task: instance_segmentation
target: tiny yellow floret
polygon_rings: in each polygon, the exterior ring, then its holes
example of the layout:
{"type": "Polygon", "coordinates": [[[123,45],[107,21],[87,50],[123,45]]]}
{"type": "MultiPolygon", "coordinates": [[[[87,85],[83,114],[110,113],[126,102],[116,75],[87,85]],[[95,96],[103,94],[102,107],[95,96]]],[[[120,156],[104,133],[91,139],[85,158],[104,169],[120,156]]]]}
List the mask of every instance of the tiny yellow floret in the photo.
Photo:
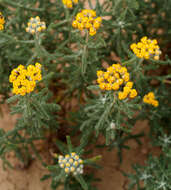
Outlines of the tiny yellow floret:
{"type": "Polygon", "coordinates": [[[65,172],[68,173],[69,173],[69,168],[65,168],[65,172]]]}
{"type": "Polygon", "coordinates": [[[143,97],[143,101],[144,103],[153,105],[154,107],[158,107],[159,103],[155,98],[155,96],[153,92],[150,92],[143,97]]]}
{"type": "Polygon", "coordinates": [[[73,6],[73,4],[78,4],[78,0],[62,0],[62,1],[65,7],[66,6],[68,8],[72,8],[73,6]]]}
{"type": "Polygon", "coordinates": [[[1,12],[0,13],[0,30],[3,30],[4,28],[5,20],[1,12]]]}

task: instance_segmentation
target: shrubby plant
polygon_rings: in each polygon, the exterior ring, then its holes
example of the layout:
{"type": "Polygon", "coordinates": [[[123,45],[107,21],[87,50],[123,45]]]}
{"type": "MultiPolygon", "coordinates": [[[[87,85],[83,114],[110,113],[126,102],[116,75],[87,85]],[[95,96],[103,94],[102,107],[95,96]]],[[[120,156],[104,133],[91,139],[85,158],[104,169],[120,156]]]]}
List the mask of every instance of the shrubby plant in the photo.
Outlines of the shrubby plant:
{"type": "Polygon", "coordinates": [[[129,185],[129,189],[133,189],[135,187],[140,190],[141,189],[170,189],[171,187],[170,179],[171,171],[170,160],[171,156],[170,151],[170,143],[171,145],[170,136],[165,135],[161,137],[159,137],[159,143],[162,147],[162,152],[159,157],[150,156],[145,166],[135,165],[133,167],[136,173],[134,175],[132,174],[128,175],[131,181],[129,185]],[[141,183],[139,182],[143,182],[143,184],[141,183]]]}
{"type": "Polygon", "coordinates": [[[59,185],[64,184],[65,189],[66,188],[76,188],[80,189],[80,187],[85,190],[94,188],[93,187],[90,182],[93,178],[94,177],[90,175],[88,179],[84,174],[85,178],[84,180],[83,176],[84,172],[84,168],[87,164],[96,166],[95,163],[97,161],[102,157],[100,156],[96,156],[92,158],[84,160],[79,157],[84,153],[84,149],[83,149],[85,145],[81,144],[77,147],[73,147],[69,136],[67,136],[67,146],[61,142],[57,141],[58,146],[61,151],[64,155],[53,154],[56,164],[54,165],[47,166],[48,170],[49,168],[50,173],[49,175],[45,175],[42,179],[43,180],[48,179],[46,178],[52,177],[52,183],[51,185],[52,189],[56,189],[59,185]]]}
{"type": "Polygon", "coordinates": [[[96,178],[84,169],[86,163],[97,167],[95,162],[100,156],[87,159],[87,153],[94,150],[94,146],[99,140],[99,136],[103,135],[106,141],[104,146],[109,149],[117,148],[120,159],[122,161],[122,148],[129,148],[125,143],[130,139],[135,139],[139,144],[142,134],[132,134],[135,124],[139,120],[148,120],[150,129],[149,137],[153,145],[158,145],[162,151],[160,157],[150,156],[146,166],[135,166],[136,174],[129,175],[132,180],[130,187],[135,186],[140,189],[170,189],[169,149],[170,143],[170,78],[170,67],[171,63],[169,52],[170,45],[169,41],[171,32],[170,26],[171,2],[166,0],[144,0],[140,1],[134,0],[89,0],[85,1],[79,0],[36,1],[16,0],[0,0],[0,9],[0,103],[8,103],[12,114],[19,114],[19,118],[13,128],[7,132],[3,129],[0,130],[0,156],[5,166],[11,163],[6,159],[9,152],[14,152],[17,157],[26,166],[32,158],[33,152],[49,173],[41,179],[52,178],[51,188],[55,189],[62,184],[65,190],[72,189],[97,189],[92,185],[96,178]],[[35,144],[38,139],[47,142],[47,133],[52,140],[53,151],[52,156],[54,164],[45,163],[35,144]],[[139,186],[139,181],[144,181],[144,186],[139,186]],[[76,148],[70,143],[72,138],[76,148]],[[72,106],[75,100],[77,106],[72,106]]]}

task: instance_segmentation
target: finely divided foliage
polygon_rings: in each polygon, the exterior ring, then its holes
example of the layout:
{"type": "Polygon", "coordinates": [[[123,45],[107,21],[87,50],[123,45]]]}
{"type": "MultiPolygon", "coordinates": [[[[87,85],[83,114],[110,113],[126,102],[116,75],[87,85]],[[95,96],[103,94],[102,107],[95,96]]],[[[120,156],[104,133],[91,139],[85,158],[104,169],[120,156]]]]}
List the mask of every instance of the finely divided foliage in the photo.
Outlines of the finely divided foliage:
{"type": "Polygon", "coordinates": [[[160,153],[159,157],[150,156],[145,166],[134,165],[135,174],[123,174],[131,179],[128,189],[165,190],[171,189],[170,179],[171,173],[170,128],[171,124],[170,117],[170,90],[171,78],[170,69],[171,61],[169,56],[171,31],[170,25],[171,7],[171,1],[165,0],[140,0],[95,0],[44,0],[40,1],[34,0],[0,0],[0,103],[8,103],[11,109],[11,114],[19,114],[19,118],[13,128],[8,131],[0,128],[0,157],[3,161],[3,165],[13,168],[7,157],[10,152],[14,152],[17,158],[27,167],[34,156],[39,160],[46,169],[48,174],[42,177],[42,181],[50,177],[52,182],[49,188],[55,190],[62,184],[65,190],[96,190],[95,183],[96,179],[93,173],[99,168],[97,161],[101,159],[101,155],[92,156],[97,144],[105,139],[104,147],[110,149],[117,148],[118,156],[122,162],[122,149],[129,148],[125,143],[132,138],[141,145],[140,137],[144,134],[132,134],[136,122],[140,120],[148,120],[150,130],[148,134],[152,144],[159,147],[160,153]],[[46,162],[35,144],[39,141],[49,143],[49,151],[44,147],[45,151],[50,152],[54,164],[46,162]]]}

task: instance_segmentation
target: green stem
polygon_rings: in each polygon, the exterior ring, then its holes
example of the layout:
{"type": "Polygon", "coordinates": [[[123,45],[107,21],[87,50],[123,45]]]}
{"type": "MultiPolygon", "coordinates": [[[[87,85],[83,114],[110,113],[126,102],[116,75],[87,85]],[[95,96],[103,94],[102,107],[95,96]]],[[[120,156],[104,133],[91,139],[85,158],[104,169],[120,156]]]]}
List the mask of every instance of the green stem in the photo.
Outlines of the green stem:
{"type": "Polygon", "coordinates": [[[97,155],[99,156],[96,156],[92,158],[88,159],[84,161],[85,163],[92,162],[96,162],[100,160],[101,160],[102,156],[101,155],[97,155]]]}
{"type": "Polygon", "coordinates": [[[34,53],[27,62],[26,65],[27,67],[30,63],[31,65],[31,63],[34,59],[36,57],[36,53],[34,51],[34,53]]]}
{"type": "Polygon", "coordinates": [[[103,114],[100,118],[97,124],[95,125],[95,129],[98,130],[99,130],[99,126],[100,126],[102,122],[104,122],[107,115],[108,115],[112,108],[115,102],[115,98],[114,100],[111,104],[110,102],[110,106],[109,104],[107,107],[103,113],[103,114]]]}
{"type": "Polygon", "coordinates": [[[35,55],[37,55],[37,57],[42,58],[48,57],[48,58],[52,56],[54,55],[52,55],[42,46],[41,45],[41,39],[39,33],[36,33],[34,39],[35,44],[35,48],[36,52],[35,50],[35,55]]]}
{"type": "Polygon", "coordinates": [[[34,42],[35,40],[35,45],[36,53],[39,58],[42,56],[43,56],[42,51],[41,44],[40,40],[39,35],[37,32],[35,35],[34,42]]]}
{"type": "Polygon", "coordinates": [[[72,145],[71,141],[70,136],[66,136],[67,144],[70,154],[72,151],[72,145]]]}
{"type": "Polygon", "coordinates": [[[137,57],[135,56],[130,59],[124,62],[122,62],[122,65],[126,65],[131,64],[135,61],[136,61],[137,57]]]}
{"type": "Polygon", "coordinates": [[[50,30],[54,28],[59,27],[59,26],[67,23],[71,21],[71,19],[66,20],[68,19],[66,19],[60,22],[56,23],[54,23],[50,24],[47,30],[49,31],[50,30]]]}
{"type": "Polygon", "coordinates": [[[24,115],[24,122],[26,125],[27,127],[29,122],[30,125],[31,124],[32,118],[32,112],[30,110],[30,100],[31,102],[30,94],[26,94],[24,97],[25,110],[23,111],[25,112],[24,115]]]}
{"type": "Polygon", "coordinates": [[[12,36],[2,32],[0,32],[0,36],[2,36],[2,37],[7,39],[11,41],[9,42],[19,43],[32,44],[34,43],[34,40],[18,40],[16,39],[12,36]]]}
{"type": "Polygon", "coordinates": [[[65,14],[65,20],[67,20],[68,21],[70,17],[69,11],[67,7],[64,6],[65,14]]]}
{"type": "Polygon", "coordinates": [[[86,71],[87,65],[87,48],[88,46],[89,34],[87,30],[86,32],[85,45],[83,47],[82,59],[81,64],[81,71],[83,75],[86,71]]]}

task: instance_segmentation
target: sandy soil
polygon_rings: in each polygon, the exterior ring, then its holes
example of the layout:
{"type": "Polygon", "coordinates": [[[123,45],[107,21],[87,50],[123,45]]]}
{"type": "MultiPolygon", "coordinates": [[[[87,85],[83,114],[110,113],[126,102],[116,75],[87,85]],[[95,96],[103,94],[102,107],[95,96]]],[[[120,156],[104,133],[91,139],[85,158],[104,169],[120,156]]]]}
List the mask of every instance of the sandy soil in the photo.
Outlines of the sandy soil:
{"type": "MultiPolygon", "coordinates": [[[[102,165],[103,169],[97,171],[97,177],[101,178],[103,180],[97,184],[97,187],[101,190],[128,190],[127,186],[129,182],[127,178],[123,176],[122,172],[128,173],[132,173],[133,171],[132,167],[131,166],[136,163],[143,164],[147,158],[149,152],[150,153],[157,154],[158,150],[153,148],[152,147],[147,137],[142,137],[144,138],[141,138],[142,145],[138,145],[134,140],[129,140],[127,144],[131,149],[130,150],[124,149],[123,152],[123,160],[120,164],[119,160],[116,149],[115,149],[111,151],[106,151],[105,149],[101,150],[100,149],[98,153],[102,155],[102,159],[100,165],[102,165]]],[[[148,131],[148,126],[147,121],[140,121],[142,122],[137,122],[137,123],[133,131],[133,135],[139,133],[143,131],[148,131]]]]}
{"type": "MultiPolygon", "coordinates": [[[[116,150],[108,151],[104,148],[95,150],[94,155],[102,155],[102,160],[98,163],[104,168],[101,170],[96,170],[96,177],[103,179],[97,183],[97,187],[101,190],[113,190],[111,189],[120,190],[126,190],[127,188],[128,179],[122,175],[122,171],[128,172],[132,172],[131,164],[135,163],[139,163],[143,164],[146,159],[149,152],[157,153],[158,150],[156,150],[151,146],[147,137],[142,137],[142,145],[140,146],[133,140],[129,140],[128,144],[131,148],[131,150],[123,150],[123,161],[121,165],[119,161],[116,150]]],[[[27,169],[22,169],[19,164],[15,159],[14,155],[10,155],[9,158],[13,163],[16,169],[14,170],[8,169],[4,171],[2,167],[2,163],[0,160],[0,190],[50,190],[50,181],[48,180],[40,183],[40,179],[45,173],[46,175],[48,171],[40,165],[41,164],[35,159],[27,169]]],[[[17,116],[12,116],[9,114],[9,110],[7,106],[3,106],[3,111],[4,115],[3,118],[0,118],[0,127],[6,130],[10,129],[14,126],[17,116]]],[[[146,121],[142,121],[137,123],[132,133],[138,133],[142,131],[148,131],[148,126],[146,121]]]]}
{"type": "MultiPolygon", "coordinates": [[[[0,190],[46,190],[50,189],[50,181],[40,182],[40,178],[45,174],[47,174],[47,171],[41,165],[37,160],[33,161],[30,166],[26,169],[22,169],[21,165],[20,164],[16,159],[12,153],[8,157],[16,169],[12,170],[8,168],[5,170],[3,170],[2,163],[1,159],[0,162],[0,190]]],[[[17,117],[16,115],[12,116],[9,114],[9,110],[7,106],[6,105],[2,107],[3,113],[3,118],[0,118],[0,128],[7,130],[11,129],[15,124],[17,117]]]]}

